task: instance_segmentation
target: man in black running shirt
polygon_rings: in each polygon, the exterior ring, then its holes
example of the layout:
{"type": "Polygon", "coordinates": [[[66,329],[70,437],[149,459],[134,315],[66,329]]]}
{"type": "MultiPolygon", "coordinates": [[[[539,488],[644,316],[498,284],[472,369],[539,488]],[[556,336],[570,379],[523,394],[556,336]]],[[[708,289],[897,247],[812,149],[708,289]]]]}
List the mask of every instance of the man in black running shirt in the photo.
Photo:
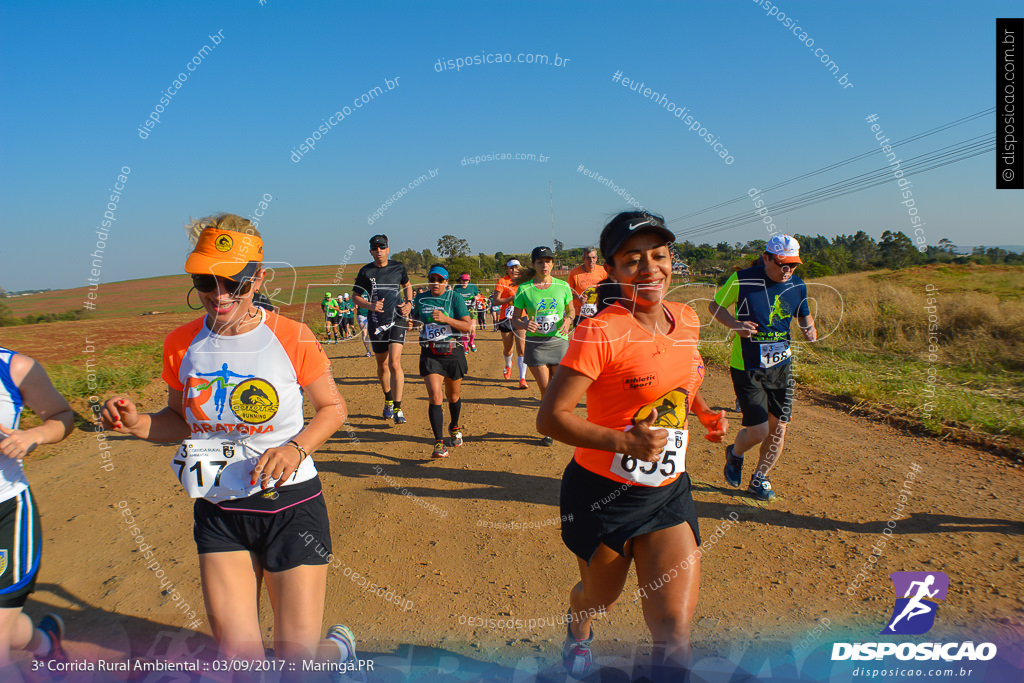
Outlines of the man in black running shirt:
{"type": "Polygon", "coordinates": [[[401,365],[401,355],[408,325],[408,317],[412,304],[412,287],[404,264],[388,259],[389,247],[386,235],[374,235],[370,240],[370,252],[375,261],[360,268],[354,283],[352,297],[356,304],[368,311],[367,327],[385,400],[383,419],[393,418],[396,425],[407,422],[401,409],[404,381],[404,376],[401,365]]]}

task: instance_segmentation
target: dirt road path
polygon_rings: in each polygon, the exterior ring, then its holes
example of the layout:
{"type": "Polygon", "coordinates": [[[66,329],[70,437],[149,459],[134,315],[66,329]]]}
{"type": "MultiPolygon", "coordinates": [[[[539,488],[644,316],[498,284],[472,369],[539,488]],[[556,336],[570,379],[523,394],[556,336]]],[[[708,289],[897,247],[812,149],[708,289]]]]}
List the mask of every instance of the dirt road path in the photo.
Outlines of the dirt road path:
{"type": "MultiPolygon", "coordinates": [[[[380,680],[400,680],[399,672],[429,671],[459,681],[470,675],[509,680],[536,670],[562,681],[559,653],[565,626],[552,625],[566,610],[567,592],[578,578],[574,560],[559,540],[558,480],[573,451],[567,446],[541,447],[532,425],[539,402],[535,383],[524,393],[500,377],[500,346],[495,332],[484,332],[463,390],[466,444],[444,461],[432,461],[424,385],[416,373],[418,348],[409,343],[403,362],[408,381],[404,407],[409,423],[398,427],[382,421],[373,365],[358,342],[327,346],[339,387],[349,406],[351,432],[339,432],[316,456],[328,502],[337,560],[328,580],[327,622],[351,625],[367,655],[376,659],[380,680]],[[387,591],[383,598],[359,585],[364,578],[387,591]]],[[[1019,500],[1022,471],[989,454],[912,436],[804,400],[799,390],[784,457],[772,476],[779,498],[767,507],[723,484],[721,448],[695,435],[686,458],[707,550],[693,636],[696,652],[736,660],[754,644],[776,652],[790,648],[823,622],[829,625],[821,640],[852,640],[880,632],[892,608],[893,590],[887,574],[893,571],[943,571],[950,576],[950,590],[930,639],[998,638],[1021,645],[1024,619],[1024,517],[1019,500]],[[860,586],[848,590],[880,539],[888,541],[860,586]],[[880,535],[895,510],[897,520],[891,536],[880,535]]],[[[43,515],[45,550],[40,584],[27,609],[34,616],[55,608],[66,617],[72,658],[116,658],[198,653],[210,646],[191,531],[191,504],[171,478],[171,448],[112,437],[114,471],[102,471],[94,435],[80,433],[26,467],[43,515]],[[122,520],[121,509],[128,507],[173,590],[148,568],[122,520]],[[197,612],[200,625],[189,628],[189,610],[197,612]]],[[[632,576],[617,607],[598,623],[595,652],[610,666],[647,651],[648,637],[632,576]]],[[[729,409],[734,401],[726,370],[712,366],[703,390],[710,404],[729,409]]],[[[150,410],[161,406],[165,390],[156,384],[140,397],[150,410]]],[[[263,605],[265,633],[271,636],[269,608],[263,605]]]]}

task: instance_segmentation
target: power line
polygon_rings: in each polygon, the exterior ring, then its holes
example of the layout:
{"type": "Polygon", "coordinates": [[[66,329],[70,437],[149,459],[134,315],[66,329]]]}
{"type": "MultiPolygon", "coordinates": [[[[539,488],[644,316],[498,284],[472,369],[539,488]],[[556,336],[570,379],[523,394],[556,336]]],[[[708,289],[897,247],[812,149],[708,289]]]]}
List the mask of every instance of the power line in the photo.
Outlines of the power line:
{"type": "MultiPolygon", "coordinates": [[[[979,118],[994,113],[996,107],[992,107],[961,118],[904,139],[890,145],[893,149],[979,118]]],[[[797,181],[818,175],[864,158],[876,153],[878,149],[872,149],[868,151],[810,172],[799,175],[764,189],[762,192],[768,192],[785,186],[797,181]]],[[[686,215],[665,222],[671,223],[705,213],[731,204],[749,199],[748,195],[743,195],[686,215]]]]}
{"type": "MultiPolygon", "coordinates": [[[[819,203],[888,183],[894,170],[890,164],[772,203],[772,216],[781,215],[819,203]]],[[[972,158],[995,150],[995,135],[990,132],[930,151],[906,160],[896,160],[905,177],[911,176],[972,158]]],[[[760,217],[753,209],[696,225],[676,233],[680,237],[712,234],[760,221],[760,217]]],[[[776,184],[761,191],[766,192],[832,170],[877,153],[875,149],[776,184]]],[[[992,113],[993,108],[975,113],[905,139],[889,146],[895,148],[992,113]]],[[[670,221],[675,222],[741,201],[749,201],[747,194],[670,221]]]]}

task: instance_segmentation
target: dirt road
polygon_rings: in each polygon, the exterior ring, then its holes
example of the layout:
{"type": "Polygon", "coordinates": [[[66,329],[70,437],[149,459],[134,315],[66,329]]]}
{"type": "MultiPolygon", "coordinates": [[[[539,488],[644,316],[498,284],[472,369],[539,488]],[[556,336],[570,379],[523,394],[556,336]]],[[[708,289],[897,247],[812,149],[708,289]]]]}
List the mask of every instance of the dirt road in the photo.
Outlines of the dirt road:
{"type": "MultiPolygon", "coordinates": [[[[495,332],[484,332],[462,389],[466,444],[444,461],[432,461],[424,385],[416,373],[418,348],[408,343],[403,363],[408,379],[404,408],[409,422],[399,428],[383,420],[373,364],[357,341],[325,346],[349,409],[349,432],[341,431],[316,455],[331,515],[336,561],[328,576],[327,623],[345,622],[356,632],[363,655],[378,662],[371,679],[397,681],[428,673],[426,680],[528,680],[534,671],[546,680],[564,680],[559,660],[568,591],[578,578],[575,560],[559,540],[558,480],[573,451],[569,446],[540,447],[533,425],[539,400],[535,384],[523,392],[500,376],[500,345],[495,332]],[[383,598],[366,589],[372,584],[386,589],[383,598]]],[[[779,498],[767,506],[723,484],[721,447],[698,437],[698,423],[687,456],[706,548],[693,640],[697,655],[738,661],[757,647],[781,657],[815,628],[827,623],[819,642],[862,640],[884,627],[895,597],[888,575],[892,571],[943,571],[950,577],[950,590],[928,639],[1000,639],[1000,655],[1019,661],[1024,619],[1024,513],[1019,502],[1023,473],[997,456],[906,434],[811,402],[798,390],[785,453],[772,478],[779,498]],[[867,561],[879,539],[886,542],[874,565],[867,561]],[[851,583],[867,562],[868,576],[856,586],[851,583]],[[896,512],[891,537],[881,533],[896,512]]],[[[34,617],[54,608],[65,616],[72,659],[187,656],[211,652],[191,531],[191,502],[174,482],[169,464],[173,448],[112,437],[113,471],[102,471],[95,436],[82,432],[25,464],[43,516],[45,543],[40,585],[26,608],[34,617]],[[120,512],[128,507],[163,573],[164,584],[138,550],[120,512]],[[198,623],[190,627],[187,612],[196,611],[198,623]]],[[[596,623],[595,651],[608,671],[650,651],[633,576],[616,608],[596,623]]],[[[731,410],[733,396],[726,369],[711,366],[703,391],[710,404],[731,410]]],[[[161,407],[166,389],[156,383],[138,398],[148,410],[161,407]]],[[[262,617],[268,641],[273,631],[266,599],[262,617]]],[[[95,680],[117,680],[125,674],[95,674],[95,680]]],[[[739,415],[731,412],[730,435],[739,428],[739,415]]]]}

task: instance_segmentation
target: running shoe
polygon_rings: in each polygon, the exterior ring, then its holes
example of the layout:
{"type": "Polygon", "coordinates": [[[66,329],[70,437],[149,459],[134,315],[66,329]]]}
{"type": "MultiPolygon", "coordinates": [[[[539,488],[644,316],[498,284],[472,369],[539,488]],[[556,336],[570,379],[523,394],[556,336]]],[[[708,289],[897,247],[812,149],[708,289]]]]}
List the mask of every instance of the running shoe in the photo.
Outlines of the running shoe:
{"type": "Polygon", "coordinates": [[[62,642],[65,632],[65,628],[64,623],[60,616],[53,613],[47,613],[39,621],[37,628],[49,637],[51,644],[49,651],[45,655],[36,657],[37,661],[46,662],[53,661],[61,663],[65,663],[69,661],[68,655],[62,646],[62,642]]]}
{"type": "Polygon", "coordinates": [[[733,445],[728,445],[725,450],[726,458],[726,464],[724,470],[724,475],[727,483],[733,487],[741,487],[742,470],[744,460],[743,456],[737,456],[734,451],[733,445]]]}
{"type": "Polygon", "coordinates": [[[519,381],[518,389],[525,390],[529,388],[528,385],[527,381],[525,378],[521,378],[519,381]]]}
{"type": "Polygon", "coordinates": [[[752,494],[757,499],[764,502],[770,502],[775,498],[775,494],[772,490],[771,484],[767,477],[760,477],[755,474],[751,479],[751,482],[748,488],[748,492],[752,494]]]}
{"type": "Polygon", "coordinates": [[[384,406],[382,416],[385,419],[391,419],[394,415],[394,402],[386,400],[384,406]]]}
{"type": "Polygon", "coordinates": [[[505,367],[503,374],[504,379],[511,379],[511,372],[512,370],[510,366],[509,367],[505,367]]]}
{"type": "Polygon", "coordinates": [[[366,357],[372,357],[373,354],[371,352],[367,352],[366,355],[366,357]]]}
{"type": "Polygon", "coordinates": [[[588,639],[580,640],[574,637],[567,623],[567,637],[563,645],[562,654],[563,665],[570,676],[578,680],[584,678],[591,670],[593,659],[591,644],[594,638],[594,630],[592,625],[588,639]]]}
{"type": "Polygon", "coordinates": [[[476,352],[477,351],[477,347],[474,345],[473,344],[470,348],[471,353],[472,352],[476,352]]]}
{"type": "Polygon", "coordinates": [[[548,447],[552,446],[554,442],[553,438],[549,436],[546,436],[541,439],[541,445],[548,447]]]}
{"type": "Polygon", "coordinates": [[[332,675],[332,683],[347,683],[353,681],[365,681],[365,674],[358,669],[349,670],[345,664],[349,662],[353,663],[357,661],[357,655],[355,650],[356,644],[352,631],[346,626],[338,624],[329,628],[326,639],[331,640],[339,645],[339,650],[344,649],[347,653],[347,657],[341,657],[340,652],[338,661],[339,669],[332,675]]]}
{"type": "Polygon", "coordinates": [[[445,458],[449,456],[448,450],[443,441],[444,440],[439,440],[435,443],[432,454],[432,458],[445,458]]]}
{"type": "Polygon", "coordinates": [[[455,427],[450,427],[451,445],[454,447],[458,447],[464,444],[461,428],[455,427]]]}
{"type": "Polygon", "coordinates": [[[398,425],[399,424],[405,424],[407,421],[402,410],[399,409],[394,412],[394,424],[398,425]]]}

